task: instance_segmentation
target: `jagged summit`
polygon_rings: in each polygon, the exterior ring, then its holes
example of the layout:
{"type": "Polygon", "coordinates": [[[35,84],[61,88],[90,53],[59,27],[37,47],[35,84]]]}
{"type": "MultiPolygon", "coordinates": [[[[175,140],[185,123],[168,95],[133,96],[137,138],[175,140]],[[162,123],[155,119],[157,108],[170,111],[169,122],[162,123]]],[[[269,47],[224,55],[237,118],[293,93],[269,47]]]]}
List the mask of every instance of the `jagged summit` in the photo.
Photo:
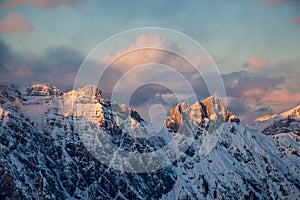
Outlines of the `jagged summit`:
{"type": "Polygon", "coordinates": [[[212,120],[216,119],[217,118],[221,118],[225,121],[228,121],[229,117],[233,115],[232,114],[225,106],[220,98],[214,97],[210,97],[208,98],[203,100],[202,103],[204,105],[204,109],[208,118],[212,120]]]}
{"type": "MultiPolygon", "coordinates": [[[[229,111],[223,103],[221,99],[216,97],[208,97],[200,102],[196,102],[192,105],[189,105],[186,101],[179,104],[174,108],[170,110],[170,115],[165,121],[166,126],[179,126],[182,122],[182,118],[181,113],[188,114],[189,119],[194,123],[201,124],[206,127],[210,120],[211,121],[228,122],[226,121],[231,120],[239,123],[239,119],[229,111]],[[169,124],[171,119],[173,125],[169,124]]],[[[86,96],[89,97],[95,96],[98,97],[99,102],[106,105],[108,103],[102,98],[100,89],[94,85],[90,85],[68,92],[76,95],[76,99],[86,99],[86,96]]],[[[138,112],[134,111],[130,108],[126,108],[128,111],[130,116],[134,119],[140,122],[144,121],[138,112]]]]}
{"type": "MultiPolygon", "coordinates": [[[[89,85],[67,92],[63,92],[56,87],[49,84],[36,83],[29,85],[14,85],[6,86],[4,85],[0,86],[1,95],[5,94],[10,98],[17,98],[20,100],[20,104],[29,105],[33,105],[35,104],[40,105],[46,102],[51,107],[51,102],[57,104],[57,102],[52,102],[51,96],[59,97],[63,100],[61,105],[64,109],[60,112],[63,112],[65,116],[73,115],[74,109],[72,106],[80,104],[83,108],[85,105],[94,104],[97,108],[95,109],[100,109],[101,106],[97,106],[97,102],[103,106],[107,106],[111,103],[102,98],[101,91],[96,85],[89,85]]],[[[170,110],[170,115],[165,122],[168,125],[171,118],[174,124],[180,124],[182,119],[181,114],[185,113],[193,123],[200,124],[206,127],[210,120],[211,121],[225,122],[229,120],[236,121],[236,122],[240,120],[227,109],[220,98],[214,97],[208,97],[200,102],[196,102],[192,105],[188,105],[185,101],[179,104],[170,110]]],[[[138,113],[130,108],[128,108],[124,105],[117,105],[116,102],[112,105],[115,107],[120,107],[120,111],[125,109],[128,114],[134,119],[140,122],[144,121],[138,113]]],[[[25,106],[23,110],[30,113],[35,113],[35,107],[25,106]]],[[[93,114],[87,114],[89,109],[85,108],[79,111],[88,116],[93,116],[93,114]]],[[[43,105],[42,110],[50,109],[43,105]]]]}
{"type": "Polygon", "coordinates": [[[179,126],[182,124],[185,118],[188,118],[193,125],[199,125],[203,127],[208,127],[209,123],[210,125],[214,124],[215,129],[219,124],[229,121],[235,122],[239,122],[239,119],[228,110],[225,106],[220,98],[214,97],[210,97],[199,102],[195,102],[192,106],[185,102],[180,104],[179,104],[174,108],[170,110],[170,116],[165,120],[165,124],[174,132],[178,131],[179,126]]]}

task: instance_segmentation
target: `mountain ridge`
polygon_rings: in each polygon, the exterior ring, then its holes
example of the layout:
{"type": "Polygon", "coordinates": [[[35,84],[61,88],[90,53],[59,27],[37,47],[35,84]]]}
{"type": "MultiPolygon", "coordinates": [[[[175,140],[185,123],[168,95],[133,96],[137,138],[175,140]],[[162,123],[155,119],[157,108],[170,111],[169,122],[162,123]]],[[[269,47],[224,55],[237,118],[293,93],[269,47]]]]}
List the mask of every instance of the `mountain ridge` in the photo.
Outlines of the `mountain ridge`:
{"type": "Polygon", "coordinates": [[[286,118],[290,117],[291,118],[295,118],[300,119],[300,105],[297,106],[292,108],[279,114],[267,115],[260,117],[254,120],[256,121],[260,121],[260,122],[268,120],[274,118],[279,117],[286,118]]]}
{"type": "MultiPolygon", "coordinates": [[[[133,137],[134,134],[142,134],[148,127],[134,114],[127,107],[110,102],[102,101],[101,93],[94,88],[87,88],[66,93],[61,92],[58,88],[39,84],[31,88],[12,86],[0,86],[0,143],[1,147],[0,178],[0,198],[23,199],[89,199],[203,199],[295,199],[300,198],[299,156],[298,152],[300,137],[286,134],[282,137],[275,138],[250,129],[241,122],[223,106],[214,98],[210,98],[206,104],[206,109],[200,102],[190,105],[183,103],[174,108],[173,115],[169,115],[169,123],[176,122],[171,126],[166,123],[171,136],[181,138],[182,130],[195,134],[194,140],[181,156],[173,162],[157,171],[138,173],[130,173],[109,167],[103,162],[95,158],[93,154],[88,151],[74,125],[75,119],[73,105],[73,97],[78,97],[77,119],[79,123],[88,124],[88,130],[92,132],[100,132],[104,134],[111,140],[113,144],[129,152],[154,152],[165,146],[166,142],[161,136],[147,139],[133,137]],[[179,123],[183,129],[178,128],[179,123]]],[[[114,161],[116,157],[103,154],[103,159],[114,161]]],[[[147,169],[147,163],[153,159],[149,157],[141,166],[147,169]]]]}
{"type": "Polygon", "coordinates": [[[279,114],[275,114],[270,116],[265,116],[258,118],[252,123],[248,126],[251,128],[255,130],[261,131],[266,134],[271,134],[286,133],[290,132],[299,135],[300,129],[300,105],[279,114]]]}

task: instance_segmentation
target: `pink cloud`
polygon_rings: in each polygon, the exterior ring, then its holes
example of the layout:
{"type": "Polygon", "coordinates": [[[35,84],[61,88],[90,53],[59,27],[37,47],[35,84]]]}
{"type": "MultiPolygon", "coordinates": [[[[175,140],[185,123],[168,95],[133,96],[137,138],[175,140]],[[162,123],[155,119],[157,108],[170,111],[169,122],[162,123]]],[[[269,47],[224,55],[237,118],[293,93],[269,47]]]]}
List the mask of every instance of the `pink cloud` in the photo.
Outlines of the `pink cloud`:
{"type": "Polygon", "coordinates": [[[272,62],[262,57],[252,57],[251,59],[250,57],[246,63],[244,63],[244,67],[255,69],[257,69],[265,67],[270,65],[271,63],[272,62]]]}
{"type": "Polygon", "coordinates": [[[23,16],[18,13],[8,13],[3,21],[0,22],[0,30],[5,33],[8,34],[26,34],[34,30],[34,25],[28,20],[23,16]]]}
{"type": "Polygon", "coordinates": [[[292,20],[293,25],[294,24],[300,25],[300,16],[296,17],[292,20]]]}
{"type": "Polygon", "coordinates": [[[5,0],[5,7],[9,9],[16,8],[14,7],[20,6],[24,4],[32,4],[44,9],[50,7],[65,7],[74,6],[81,2],[83,0],[5,0]]]}
{"type": "MultiPolygon", "coordinates": [[[[196,53],[187,48],[180,47],[180,43],[174,42],[161,35],[152,33],[138,35],[135,40],[117,51],[106,55],[101,60],[97,60],[100,68],[109,64],[99,83],[102,91],[108,99],[114,90],[121,94],[128,95],[126,89],[135,86],[142,86],[145,80],[149,80],[149,77],[163,85],[171,85],[177,89],[182,96],[187,95],[189,91],[186,86],[187,82],[199,92],[199,96],[202,94],[207,95],[204,81],[202,82],[201,76],[191,64],[194,64],[203,69],[202,73],[208,77],[213,75],[209,74],[215,72],[211,65],[211,59],[218,63],[225,62],[225,59],[214,55],[209,55],[203,51],[202,54],[196,53]],[[126,79],[122,80],[122,84],[116,85],[119,79],[123,78],[123,75],[126,75],[126,79]],[[179,74],[188,79],[186,81],[178,78],[179,74]],[[144,68],[139,65],[154,64],[149,67],[144,66],[144,68]],[[178,74],[174,73],[176,71],[178,74]]],[[[150,103],[155,97],[156,88],[151,88],[144,88],[144,90],[153,95],[147,99],[150,103]]],[[[140,100],[135,102],[135,105],[145,103],[140,98],[136,98],[140,100]]],[[[164,98],[163,103],[170,102],[165,99],[164,98]]],[[[157,93],[163,93],[160,89],[157,93]]],[[[139,95],[144,99],[145,95],[139,95]]],[[[170,91],[165,92],[170,94],[170,91]]]]}
{"type": "Polygon", "coordinates": [[[211,54],[205,54],[201,55],[188,52],[188,49],[179,48],[177,44],[168,40],[168,39],[156,34],[150,33],[152,34],[142,34],[136,38],[135,42],[129,45],[127,48],[121,49],[113,54],[109,54],[105,55],[100,62],[107,64],[112,62],[111,66],[117,70],[123,72],[125,72],[137,66],[150,63],[157,63],[169,66],[181,72],[185,72],[195,70],[191,64],[192,63],[199,66],[206,66],[211,63],[211,59],[215,61],[215,63],[221,63],[226,62],[226,58],[221,57],[211,54]],[[144,48],[147,47],[154,47],[152,48],[144,48]]]}
{"type": "MultiPolygon", "coordinates": [[[[192,67],[184,59],[177,55],[167,51],[162,50],[166,49],[170,50],[178,48],[175,45],[166,39],[156,34],[142,34],[136,38],[135,42],[122,49],[121,49],[114,53],[105,55],[100,61],[100,65],[110,64],[109,68],[106,70],[107,75],[104,75],[100,83],[103,93],[111,94],[117,81],[121,78],[123,74],[136,67],[141,65],[153,63],[157,63],[165,65],[170,67],[179,71],[192,70],[192,67]],[[145,47],[152,47],[154,48],[144,48],[145,47]]],[[[136,79],[134,78],[127,81],[125,85],[138,85],[137,81],[141,81],[141,79],[136,79]]],[[[149,72],[145,71],[142,75],[136,75],[140,77],[140,76],[149,72]]]]}
{"type": "Polygon", "coordinates": [[[292,105],[294,104],[296,105],[300,103],[300,92],[292,93],[285,88],[283,88],[279,90],[276,90],[268,94],[264,97],[261,100],[261,102],[271,103],[288,104],[292,105]]]}
{"type": "Polygon", "coordinates": [[[298,78],[289,78],[291,79],[286,79],[285,82],[279,85],[274,85],[274,87],[273,88],[265,87],[267,85],[262,84],[258,87],[248,88],[249,89],[244,89],[241,96],[243,99],[247,99],[247,101],[251,101],[251,100],[257,103],[257,102],[271,104],[291,105],[298,105],[300,102],[300,93],[299,89],[300,81],[298,78]]]}
{"type": "Polygon", "coordinates": [[[135,42],[131,44],[126,48],[120,50],[113,54],[108,54],[99,62],[103,63],[107,63],[114,62],[110,65],[117,70],[123,72],[125,72],[137,66],[150,63],[158,63],[163,64],[174,67],[174,68],[178,67],[178,68],[188,64],[179,56],[168,51],[162,49],[166,49],[170,50],[179,48],[175,44],[160,36],[156,34],[142,34],[138,36],[135,42]],[[154,48],[144,48],[145,46],[147,47],[149,46],[154,48]]]}
{"type": "Polygon", "coordinates": [[[300,93],[299,89],[300,81],[298,78],[290,78],[292,79],[287,79],[283,84],[275,86],[274,87],[273,89],[269,88],[270,89],[264,88],[264,87],[263,83],[258,89],[258,87],[245,89],[242,93],[242,95],[243,99],[247,99],[247,101],[252,100],[255,102],[265,103],[273,105],[273,104],[290,105],[298,105],[300,102],[300,93]]]}
{"type": "Polygon", "coordinates": [[[242,93],[242,97],[247,99],[250,100],[255,100],[259,99],[263,96],[265,95],[266,91],[262,88],[248,88],[250,89],[245,89],[242,93]]]}

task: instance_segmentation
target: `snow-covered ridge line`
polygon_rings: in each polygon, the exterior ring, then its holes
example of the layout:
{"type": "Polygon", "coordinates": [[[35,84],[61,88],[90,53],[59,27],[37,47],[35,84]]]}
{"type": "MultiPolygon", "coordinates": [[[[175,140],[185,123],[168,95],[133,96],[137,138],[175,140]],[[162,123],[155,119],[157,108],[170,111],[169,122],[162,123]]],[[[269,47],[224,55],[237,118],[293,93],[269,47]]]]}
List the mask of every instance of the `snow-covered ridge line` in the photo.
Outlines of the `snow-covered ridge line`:
{"type": "Polygon", "coordinates": [[[286,118],[290,117],[291,118],[300,119],[300,105],[298,106],[297,106],[291,109],[280,114],[276,114],[263,116],[256,119],[255,121],[261,122],[269,120],[275,118],[279,119],[282,118],[286,118]]]}
{"type": "Polygon", "coordinates": [[[300,132],[300,105],[280,114],[269,115],[258,118],[253,122],[249,125],[249,127],[255,130],[261,131],[266,134],[272,134],[283,133],[294,132],[295,134],[299,134],[300,132]]]}
{"type": "MultiPolygon", "coordinates": [[[[88,120],[91,125],[87,131],[98,131],[107,135],[115,145],[129,151],[155,151],[165,145],[164,140],[157,138],[149,140],[140,140],[130,136],[129,131],[141,132],[145,130],[144,122],[126,106],[104,101],[94,85],[63,93],[58,89],[49,85],[39,84],[31,86],[0,86],[0,199],[118,199],[122,200],[133,199],[283,199],[300,199],[300,137],[292,133],[268,135],[249,129],[234,116],[222,103],[219,99],[212,97],[192,105],[182,103],[174,107],[165,121],[172,135],[182,135],[175,130],[181,122],[188,127],[185,130],[194,132],[196,136],[194,141],[181,157],[168,166],[157,171],[146,173],[128,173],[108,167],[89,153],[74,127],[74,96],[78,106],[77,115],[85,117],[76,119],[84,123],[88,120]],[[216,133],[209,130],[215,127],[216,133]]],[[[286,123],[280,123],[280,130],[292,130],[295,122],[291,120],[286,123]]],[[[113,160],[115,156],[108,156],[106,160],[113,160]]],[[[141,160],[139,163],[148,163],[141,160]]]]}

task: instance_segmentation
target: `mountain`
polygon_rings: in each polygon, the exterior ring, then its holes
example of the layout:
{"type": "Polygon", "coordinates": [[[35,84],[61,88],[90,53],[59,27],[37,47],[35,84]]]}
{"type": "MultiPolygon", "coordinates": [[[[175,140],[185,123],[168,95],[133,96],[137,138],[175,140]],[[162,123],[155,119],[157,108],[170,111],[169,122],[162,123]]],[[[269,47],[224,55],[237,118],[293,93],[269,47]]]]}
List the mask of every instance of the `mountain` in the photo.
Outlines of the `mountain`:
{"type": "MultiPolygon", "coordinates": [[[[257,119],[250,125],[251,128],[269,136],[274,140],[277,147],[284,155],[294,154],[300,156],[300,149],[299,145],[300,139],[300,106],[296,107],[291,109],[287,111],[280,114],[275,114],[271,116],[264,116],[257,119]]],[[[300,161],[291,159],[287,162],[293,162],[295,163],[300,161]]]]}
{"type": "Polygon", "coordinates": [[[251,123],[250,126],[252,129],[261,131],[266,134],[272,134],[283,133],[294,132],[299,135],[300,129],[300,105],[288,111],[287,111],[280,114],[269,115],[261,117],[256,119],[255,122],[251,123]]]}
{"type": "MultiPolygon", "coordinates": [[[[266,134],[248,128],[234,115],[225,107],[220,99],[211,97],[200,102],[196,102],[192,105],[182,102],[170,110],[170,114],[163,123],[169,137],[159,134],[147,138],[142,136],[152,134],[153,130],[145,120],[136,112],[124,105],[105,101],[101,96],[101,92],[94,86],[87,86],[83,88],[65,93],[53,86],[44,84],[34,84],[29,86],[0,86],[0,199],[296,199],[300,199],[299,146],[300,137],[295,134],[286,136],[283,143],[278,144],[274,135],[266,134]],[[131,157],[102,150],[109,144],[137,155],[144,153],[160,152],[169,142],[170,138],[179,138],[180,143],[187,136],[193,136],[192,140],[179,158],[156,170],[150,171],[144,170],[155,166],[157,157],[162,162],[168,158],[165,154],[158,153],[156,157],[149,157],[145,160],[136,160],[131,163],[131,157]],[[99,140],[99,149],[92,149],[93,145],[89,146],[88,139],[99,134],[106,136],[99,140]],[[131,173],[135,171],[140,173],[131,173]]],[[[171,150],[176,147],[171,145],[171,150]]]]}

